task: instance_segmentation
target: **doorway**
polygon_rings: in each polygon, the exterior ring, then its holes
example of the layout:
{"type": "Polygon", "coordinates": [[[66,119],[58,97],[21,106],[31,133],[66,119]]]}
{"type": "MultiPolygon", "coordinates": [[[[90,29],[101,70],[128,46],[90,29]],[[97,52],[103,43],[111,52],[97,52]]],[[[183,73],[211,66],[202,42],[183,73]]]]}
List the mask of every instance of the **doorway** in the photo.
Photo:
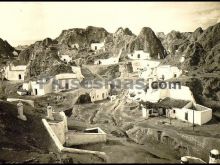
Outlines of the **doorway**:
{"type": "Polygon", "coordinates": [[[38,92],[36,88],[35,91],[35,95],[38,95],[38,92]]]}
{"type": "Polygon", "coordinates": [[[188,120],[188,112],[186,112],[185,115],[185,120],[189,121],[188,120]]]}
{"type": "Polygon", "coordinates": [[[19,80],[21,80],[21,74],[18,75],[19,80]]]}
{"type": "Polygon", "coordinates": [[[65,85],[65,89],[69,89],[69,84],[67,82],[65,85]]]}

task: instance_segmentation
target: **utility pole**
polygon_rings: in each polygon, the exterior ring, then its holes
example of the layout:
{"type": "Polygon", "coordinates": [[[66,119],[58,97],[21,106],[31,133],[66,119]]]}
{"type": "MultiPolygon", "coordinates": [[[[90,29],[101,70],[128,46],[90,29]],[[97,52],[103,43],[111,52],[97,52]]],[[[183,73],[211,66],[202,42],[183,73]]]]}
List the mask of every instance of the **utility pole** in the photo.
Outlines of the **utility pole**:
{"type": "Polygon", "coordinates": [[[194,107],[193,109],[193,132],[194,130],[194,107]]]}

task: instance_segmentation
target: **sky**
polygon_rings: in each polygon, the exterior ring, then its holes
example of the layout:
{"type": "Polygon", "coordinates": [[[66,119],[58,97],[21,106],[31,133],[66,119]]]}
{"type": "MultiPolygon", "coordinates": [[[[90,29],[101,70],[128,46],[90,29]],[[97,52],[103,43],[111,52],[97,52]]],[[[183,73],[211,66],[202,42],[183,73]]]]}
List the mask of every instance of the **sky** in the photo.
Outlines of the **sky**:
{"type": "Polygon", "coordinates": [[[138,35],[140,31],[143,27],[150,27],[155,32],[165,32],[165,34],[173,30],[184,32],[191,32],[200,26],[204,29],[219,22],[220,22],[220,2],[0,2],[0,18],[1,22],[0,27],[0,38],[9,42],[12,46],[16,46],[20,44],[30,44],[37,40],[41,40],[48,37],[53,39],[59,36],[62,30],[73,28],[85,28],[88,26],[104,27],[108,32],[114,33],[119,27],[128,27],[134,34],[138,35]]]}

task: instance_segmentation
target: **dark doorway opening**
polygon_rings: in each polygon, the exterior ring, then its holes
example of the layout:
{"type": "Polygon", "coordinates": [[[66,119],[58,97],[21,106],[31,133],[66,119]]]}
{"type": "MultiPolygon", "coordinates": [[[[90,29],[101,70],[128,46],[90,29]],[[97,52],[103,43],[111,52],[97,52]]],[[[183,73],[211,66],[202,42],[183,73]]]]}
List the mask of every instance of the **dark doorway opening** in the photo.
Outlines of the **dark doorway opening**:
{"type": "Polygon", "coordinates": [[[67,82],[65,85],[65,89],[69,89],[69,84],[67,82]]]}
{"type": "Polygon", "coordinates": [[[35,95],[38,95],[38,92],[36,88],[35,91],[35,95]]]}
{"type": "Polygon", "coordinates": [[[21,80],[21,74],[18,75],[19,80],[21,80]]]}
{"type": "Polygon", "coordinates": [[[188,120],[188,112],[186,112],[185,115],[185,120],[189,121],[188,120]]]}

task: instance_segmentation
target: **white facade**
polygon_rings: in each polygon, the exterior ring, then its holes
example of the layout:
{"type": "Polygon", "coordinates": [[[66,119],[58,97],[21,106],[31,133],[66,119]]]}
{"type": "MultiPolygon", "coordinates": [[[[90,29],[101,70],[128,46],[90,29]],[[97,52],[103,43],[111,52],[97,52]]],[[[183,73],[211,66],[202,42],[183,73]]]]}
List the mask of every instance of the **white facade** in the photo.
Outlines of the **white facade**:
{"type": "Polygon", "coordinates": [[[172,116],[172,118],[174,118],[191,123],[195,122],[194,123],[194,124],[201,125],[206,123],[212,119],[212,109],[209,108],[195,103],[189,102],[187,105],[182,108],[174,108],[171,110],[172,116]],[[195,110],[191,109],[192,106],[196,107],[195,108],[195,110]]]}
{"type": "Polygon", "coordinates": [[[109,89],[102,88],[100,89],[92,89],[89,94],[91,98],[91,100],[92,102],[97,101],[103,100],[108,98],[109,94],[109,89]]]}
{"type": "Polygon", "coordinates": [[[156,72],[158,79],[169,80],[167,79],[175,78],[179,77],[182,73],[182,70],[178,69],[178,67],[167,65],[160,65],[162,66],[158,66],[156,70],[156,72]]]}
{"type": "MultiPolygon", "coordinates": [[[[194,103],[195,103],[195,100],[191,91],[188,86],[181,86],[180,90],[177,85],[177,88],[175,89],[168,89],[170,88],[162,89],[152,89],[150,86],[149,90],[148,88],[146,93],[144,89],[137,89],[134,85],[134,89],[129,89],[129,94],[128,98],[133,100],[134,101],[148,101],[154,103],[158,102],[161,99],[163,99],[167,97],[174,99],[180,100],[191,101],[194,103]],[[132,98],[130,95],[130,94],[134,96],[132,98]]],[[[150,81],[149,83],[151,83],[150,81]]]]}
{"type": "Polygon", "coordinates": [[[100,43],[92,43],[91,45],[91,49],[95,51],[98,50],[103,49],[105,44],[106,43],[102,42],[100,43]]]}
{"type": "Polygon", "coordinates": [[[132,66],[133,72],[135,72],[146,69],[151,68],[156,68],[160,63],[159,61],[147,60],[133,60],[132,62],[132,66]]]}
{"type": "Polygon", "coordinates": [[[54,77],[54,79],[58,81],[58,84],[56,85],[55,86],[54,92],[58,92],[68,90],[79,87],[79,85],[80,81],[77,79],[77,75],[72,73],[61,73],[63,74],[59,74],[54,77]]]}
{"type": "Polygon", "coordinates": [[[122,50],[120,50],[119,54],[117,56],[108,58],[109,59],[101,59],[95,60],[94,64],[97,65],[110,65],[117,64],[119,61],[119,59],[122,53],[122,50]]]}
{"type": "Polygon", "coordinates": [[[79,49],[79,44],[77,43],[73,44],[72,43],[71,47],[77,49],[79,49]]]}
{"type": "Polygon", "coordinates": [[[68,63],[72,61],[72,57],[71,57],[68,55],[61,55],[61,58],[59,58],[63,61],[68,63]]]}
{"type": "Polygon", "coordinates": [[[185,61],[185,57],[183,55],[180,59],[180,61],[181,63],[185,61]]]}
{"type": "Polygon", "coordinates": [[[68,90],[79,87],[80,80],[77,79],[77,75],[73,73],[62,73],[64,74],[59,74],[53,77],[36,81],[31,81],[23,83],[23,89],[32,92],[32,95],[42,96],[43,95],[54,92],[58,92],[68,90]]]}
{"type": "Polygon", "coordinates": [[[10,64],[10,65],[5,68],[5,78],[10,81],[17,80],[24,80],[25,73],[26,71],[26,67],[28,66],[24,65],[20,65],[16,66],[10,64]]]}
{"type": "Polygon", "coordinates": [[[97,65],[110,65],[117,64],[119,61],[120,60],[116,57],[111,57],[107,59],[101,59],[95,60],[94,64],[97,65]]]}
{"type": "Polygon", "coordinates": [[[134,53],[128,54],[128,58],[134,60],[140,60],[151,59],[150,54],[146,52],[145,52],[142,50],[135,50],[134,53]]]}

